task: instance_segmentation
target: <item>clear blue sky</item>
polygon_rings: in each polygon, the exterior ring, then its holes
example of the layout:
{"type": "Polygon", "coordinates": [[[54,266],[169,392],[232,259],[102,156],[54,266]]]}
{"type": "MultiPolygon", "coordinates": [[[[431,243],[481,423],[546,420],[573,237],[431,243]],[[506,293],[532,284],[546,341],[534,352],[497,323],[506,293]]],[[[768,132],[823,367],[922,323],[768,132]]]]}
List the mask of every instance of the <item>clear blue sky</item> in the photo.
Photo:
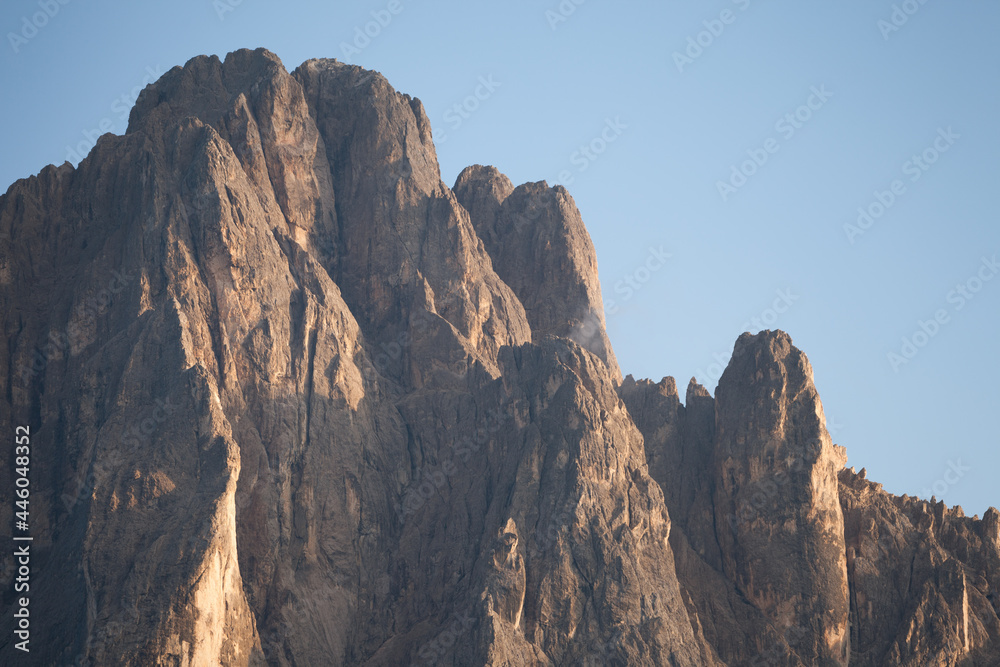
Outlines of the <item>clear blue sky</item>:
{"type": "Polygon", "coordinates": [[[997,414],[1000,403],[1000,275],[981,258],[1000,257],[998,205],[1000,6],[993,2],[896,1],[880,0],[809,3],[717,0],[705,3],[574,1],[560,1],[446,2],[371,0],[353,3],[204,0],[158,3],[10,0],[0,10],[4,103],[0,112],[3,186],[57,162],[102,126],[121,134],[136,85],[196,55],[263,45],[280,55],[289,71],[310,57],[335,57],[383,72],[397,89],[422,99],[434,128],[443,175],[448,185],[468,163],[494,164],[517,182],[566,180],[596,244],[611,334],[623,371],[641,377],[675,376],[682,388],[693,374],[714,392],[719,368],[743,327],[785,329],[809,356],[836,442],[847,447],[851,463],[896,493],[933,493],[973,514],[1000,503],[997,414]],[[645,269],[651,247],[672,254],[655,272],[645,269]],[[859,206],[881,215],[856,229],[859,206]],[[355,37],[379,16],[369,43],[355,37]]]}

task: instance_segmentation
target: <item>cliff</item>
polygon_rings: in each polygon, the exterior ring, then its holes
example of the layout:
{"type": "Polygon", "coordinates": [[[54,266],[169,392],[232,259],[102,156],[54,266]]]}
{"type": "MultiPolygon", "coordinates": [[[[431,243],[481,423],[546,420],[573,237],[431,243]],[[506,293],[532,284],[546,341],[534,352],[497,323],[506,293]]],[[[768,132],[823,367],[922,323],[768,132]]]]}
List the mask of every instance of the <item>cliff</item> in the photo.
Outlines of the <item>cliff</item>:
{"type": "MultiPolygon", "coordinates": [[[[741,336],[714,398],[693,380],[682,405],[674,381],[623,380],[605,329],[595,250],[569,192],[543,183],[514,184],[494,167],[470,166],[451,189],[442,182],[427,116],[419,100],[395,91],[381,75],[330,60],[309,60],[290,74],[273,53],[262,49],[191,59],[141,92],[123,136],[105,135],[76,169],[66,163],[15,183],[0,199],[0,422],[30,426],[31,654],[17,652],[10,632],[0,638],[3,663],[100,665],[541,664],[563,665],[995,665],[1000,648],[1000,514],[992,508],[981,520],[924,500],[894,497],[846,466],[846,452],[831,441],[808,360],[782,331],[741,336]]],[[[15,470],[0,467],[0,518],[14,526],[15,470]]],[[[16,561],[7,549],[0,570],[5,618],[15,606],[16,561]]],[[[15,460],[13,437],[0,444],[6,462],[15,460]]]]}

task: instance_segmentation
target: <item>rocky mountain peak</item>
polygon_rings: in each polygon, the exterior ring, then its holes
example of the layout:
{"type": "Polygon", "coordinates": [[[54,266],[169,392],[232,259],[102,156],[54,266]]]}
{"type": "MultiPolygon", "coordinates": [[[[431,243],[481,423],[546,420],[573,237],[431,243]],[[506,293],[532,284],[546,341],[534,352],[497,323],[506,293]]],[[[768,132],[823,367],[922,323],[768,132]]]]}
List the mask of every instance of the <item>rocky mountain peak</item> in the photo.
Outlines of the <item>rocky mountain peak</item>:
{"type": "Polygon", "coordinates": [[[692,402],[704,399],[711,398],[711,396],[707,389],[696,381],[696,378],[692,377],[689,382],[686,392],[685,399],[685,404],[689,406],[692,402]]]}
{"type": "MultiPolygon", "coordinates": [[[[105,135],[76,169],[67,164],[14,183],[0,199],[0,419],[30,426],[32,547],[32,657],[42,664],[190,665],[399,664],[502,665],[992,665],[1000,647],[1000,514],[992,507],[981,520],[939,503],[893,495],[845,466],[845,451],[831,443],[809,361],[783,331],[741,335],[714,397],[692,377],[682,405],[675,380],[622,379],[605,328],[595,249],[570,193],[542,182],[516,186],[495,167],[470,166],[450,188],[442,182],[427,116],[419,99],[396,92],[380,74],[328,59],[309,60],[289,74],[274,53],[260,49],[191,59],[142,91],[124,136],[105,135]]],[[[12,526],[14,472],[0,466],[0,516],[12,526]]],[[[4,608],[13,606],[14,561],[9,550],[0,563],[4,608]]],[[[16,655],[9,635],[0,641],[4,665],[16,655]]],[[[15,440],[6,439],[0,449],[10,462],[15,440]]]]}
{"type": "Polygon", "coordinates": [[[765,331],[756,335],[742,334],[736,342],[732,360],[721,377],[716,396],[717,420],[715,467],[720,482],[715,489],[716,522],[728,528],[718,532],[724,572],[734,580],[736,588],[780,627],[805,629],[808,640],[795,645],[795,652],[808,663],[847,665],[850,656],[848,612],[849,598],[844,539],[844,526],[839,499],[837,475],[847,458],[830,440],[809,362],[783,331],[765,331]]]}
{"type": "Polygon", "coordinates": [[[605,330],[604,311],[597,271],[596,252],[572,197],[562,186],[549,187],[545,182],[526,183],[512,189],[510,180],[492,167],[473,166],[463,171],[456,181],[455,192],[461,204],[469,211],[472,222],[487,251],[498,274],[514,290],[524,307],[536,341],[547,334],[570,338],[595,354],[607,364],[615,377],[620,379],[620,371],[605,330]]]}

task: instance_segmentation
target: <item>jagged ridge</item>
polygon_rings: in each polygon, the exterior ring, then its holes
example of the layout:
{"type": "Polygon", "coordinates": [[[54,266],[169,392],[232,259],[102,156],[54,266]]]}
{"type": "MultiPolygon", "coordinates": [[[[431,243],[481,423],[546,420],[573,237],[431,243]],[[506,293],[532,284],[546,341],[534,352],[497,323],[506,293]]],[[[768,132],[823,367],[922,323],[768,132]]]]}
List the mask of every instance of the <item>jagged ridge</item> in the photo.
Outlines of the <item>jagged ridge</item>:
{"type": "MultiPolygon", "coordinates": [[[[692,380],[682,406],[674,382],[622,381],[605,329],[594,248],[568,191],[538,182],[516,187],[493,167],[470,166],[451,189],[441,182],[428,119],[419,100],[397,93],[381,75],[330,60],[310,60],[289,75],[275,55],[260,49],[193,59],[142,91],[123,137],[105,135],[76,170],[66,163],[14,184],[0,200],[2,343],[0,417],[33,425],[33,560],[41,573],[32,594],[35,656],[45,664],[729,664],[989,664],[1000,634],[997,606],[1000,514],[992,509],[981,521],[919,500],[894,498],[844,466],[845,454],[830,441],[807,359],[781,331],[741,336],[715,398],[692,380]]],[[[11,522],[13,478],[0,470],[0,512],[11,522]]],[[[5,606],[10,605],[11,560],[4,559],[5,606]]]]}

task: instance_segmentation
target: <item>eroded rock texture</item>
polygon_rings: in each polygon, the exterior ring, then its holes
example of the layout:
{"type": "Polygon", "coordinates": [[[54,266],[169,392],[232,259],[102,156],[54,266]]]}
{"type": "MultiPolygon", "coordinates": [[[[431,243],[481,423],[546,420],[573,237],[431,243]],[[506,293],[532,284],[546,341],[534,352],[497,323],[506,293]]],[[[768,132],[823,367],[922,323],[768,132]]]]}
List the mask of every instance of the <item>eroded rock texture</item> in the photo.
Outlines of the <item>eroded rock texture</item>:
{"type": "Polygon", "coordinates": [[[845,466],[846,452],[831,442],[809,363],[783,331],[741,335],[713,400],[692,378],[684,405],[680,405],[673,377],[656,384],[627,377],[618,391],[644,437],[650,473],[661,486],[674,525],[670,540],[688,614],[725,665],[997,665],[998,661],[997,573],[1000,514],[993,508],[981,519],[964,517],[961,509],[890,494],[845,466]]]}
{"type": "MultiPolygon", "coordinates": [[[[14,184],[0,199],[0,417],[5,424],[28,424],[32,434],[32,654],[35,664],[128,665],[520,665],[993,664],[1000,632],[1000,514],[992,509],[981,521],[927,501],[891,496],[844,466],[845,452],[830,442],[808,360],[781,331],[741,336],[715,398],[693,380],[682,405],[674,381],[622,380],[604,326],[595,251],[569,192],[539,182],[515,186],[493,167],[470,166],[451,189],[441,181],[428,120],[419,100],[398,93],[378,74],[329,60],[311,60],[291,73],[263,49],[194,59],[141,92],[124,136],[105,135],[76,170],[66,163],[14,184]]],[[[13,471],[0,467],[0,518],[13,525],[13,471]]],[[[14,604],[14,562],[7,551],[1,572],[5,617],[14,604]]],[[[13,637],[2,636],[2,663],[14,660],[13,637]]],[[[0,446],[5,461],[13,461],[13,438],[0,446]]]]}

